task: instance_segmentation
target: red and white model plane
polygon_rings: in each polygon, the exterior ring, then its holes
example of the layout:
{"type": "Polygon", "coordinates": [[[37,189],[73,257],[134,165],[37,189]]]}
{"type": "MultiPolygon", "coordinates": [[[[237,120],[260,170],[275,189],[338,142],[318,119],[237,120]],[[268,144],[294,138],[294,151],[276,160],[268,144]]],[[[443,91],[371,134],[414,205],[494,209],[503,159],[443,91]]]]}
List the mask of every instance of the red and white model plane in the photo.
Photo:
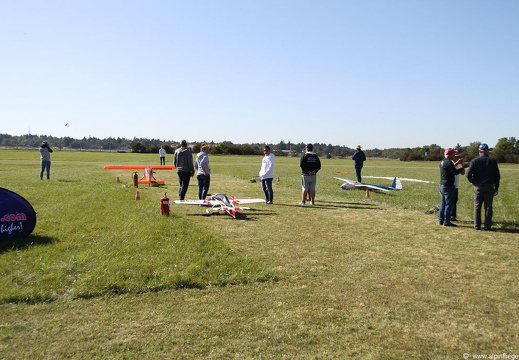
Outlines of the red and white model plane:
{"type": "Polygon", "coordinates": [[[236,199],[233,197],[229,198],[226,194],[220,193],[215,193],[217,194],[212,194],[208,200],[175,200],[174,203],[179,204],[188,205],[211,206],[211,208],[206,210],[207,214],[211,211],[225,211],[231,216],[235,219],[237,214],[236,211],[247,210],[251,209],[248,207],[243,207],[238,205],[244,204],[255,203],[265,203],[265,199],[236,199]]]}

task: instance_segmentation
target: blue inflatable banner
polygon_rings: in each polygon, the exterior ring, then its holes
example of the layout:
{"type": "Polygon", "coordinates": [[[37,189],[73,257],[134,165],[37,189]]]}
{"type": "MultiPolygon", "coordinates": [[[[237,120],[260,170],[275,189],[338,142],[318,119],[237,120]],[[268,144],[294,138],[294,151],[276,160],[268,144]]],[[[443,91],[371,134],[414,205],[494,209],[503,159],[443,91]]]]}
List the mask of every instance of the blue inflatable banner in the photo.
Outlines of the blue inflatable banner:
{"type": "Polygon", "coordinates": [[[26,237],[31,234],[35,227],[36,223],[36,213],[30,203],[23,197],[9,190],[0,187],[0,241],[26,237]]]}

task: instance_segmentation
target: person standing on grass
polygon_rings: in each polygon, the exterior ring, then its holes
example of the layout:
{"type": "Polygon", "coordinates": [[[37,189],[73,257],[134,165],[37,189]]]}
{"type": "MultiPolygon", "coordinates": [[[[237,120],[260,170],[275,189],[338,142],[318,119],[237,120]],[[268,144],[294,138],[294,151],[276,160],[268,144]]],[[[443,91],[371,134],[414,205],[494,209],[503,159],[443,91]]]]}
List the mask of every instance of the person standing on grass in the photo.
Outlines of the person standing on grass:
{"type": "Polygon", "coordinates": [[[494,196],[497,196],[500,183],[500,172],[496,160],[489,157],[489,149],[487,144],[481,144],[479,147],[479,157],[472,160],[466,175],[469,182],[473,184],[474,188],[474,228],[479,231],[482,225],[481,214],[481,210],[484,205],[484,223],[483,221],[484,230],[492,231],[493,201],[494,196]]]}
{"type": "Polygon", "coordinates": [[[457,221],[457,204],[459,196],[459,183],[461,175],[465,175],[465,169],[463,166],[463,160],[456,149],[455,152],[455,160],[453,160],[453,162],[457,162],[457,165],[455,165],[456,169],[463,169],[460,173],[455,175],[455,180],[454,185],[455,189],[453,202],[452,207],[451,217],[450,220],[453,221],[457,221]]]}
{"type": "Polygon", "coordinates": [[[210,170],[208,152],[209,154],[209,146],[205,144],[202,144],[201,151],[197,154],[195,163],[195,167],[197,171],[197,178],[199,189],[199,199],[203,201],[206,197],[209,189],[210,183],[210,170]]]}
{"type": "Polygon", "coordinates": [[[367,160],[366,159],[365,153],[361,150],[361,146],[359,143],[356,147],[356,151],[352,157],[352,159],[355,163],[354,167],[355,167],[357,182],[361,182],[362,181],[361,177],[361,173],[363,165],[363,162],[367,160]]]}
{"type": "Polygon", "coordinates": [[[160,165],[166,165],[166,161],[165,159],[166,153],[166,149],[165,151],[164,145],[161,145],[161,148],[159,149],[160,165]]]}
{"type": "Polygon", "coordinates": [[[319,157],[313,151],[313,144],[307,144],[305,154],[301,157],[300,162],[300,166],[302,170],[302,200],[299,205],[306,205],[307,194],[312,205],[315,205],[316,181],[316,176],[317,172],[321,169],[321,163],[319,157]]]}
{"type": "Polygon", "coordinates": [[[455,150],[449,148],[444,151],[445,158],[440,162],[440,182],[439,189],[441,196],[440,211],[439,209],[438,219],[439,225],[448,226],[458,226],[451,222],[451,217],[455,192],[455,175],[459,174],[467,166],[462,164],[462,167],[458,169],[456,167],[462,160],[453,161],[455,157],[455,150]]]}
{"type": "Polygon", "coordinates": [[[40,179],[43,180],[43,176],[45,171],[46,171],[46,177],[48,181],[50,178],[51,156],[50,155],[53,151],[51,147],[49,146],[47,141],[43,141],[39,148],[41,163],[40,179]]]}
{"type": "Polygon", "coordinates": [[[186,140],[181,140],[181,147],[176,150],[174,154],[174,166],[176,167],[179,180],[179,196],[180,200],[184,200],[190,183],[190,178],[194,176],[194,169],[192,152],[187,146],[186,140]]]}
{"type": "Polygon", "coordinates": [[[272,186],[274,175],[274,167],[275,157],[271,150],[269,146],[265,146],[263,151],[264,155],[262,162],[261,168],[259,174],[261,180],[262,188],[265,194],[267,204],[273,204],[273,191],[272,186]]]}

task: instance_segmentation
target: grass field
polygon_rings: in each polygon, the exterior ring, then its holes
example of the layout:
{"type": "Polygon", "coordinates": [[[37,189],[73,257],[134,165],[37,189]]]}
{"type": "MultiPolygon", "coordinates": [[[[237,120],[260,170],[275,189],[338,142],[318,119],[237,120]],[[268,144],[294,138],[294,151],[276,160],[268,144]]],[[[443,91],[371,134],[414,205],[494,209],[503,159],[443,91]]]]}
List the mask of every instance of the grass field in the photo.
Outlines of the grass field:
{"type": "MultiPolygon", "coordinates": [[[[340,177],[355,177],[351,160],[325,159],[318,180],[316,206],[297,206],[300,199],[299,161],[295,158],[276,158],[275,205],[255,204],[236,221],[225,214],[206,215],[203,207],[172,205],[170,217],[160,216],[159,199],[166,190],[172,200],[177,198],[177,180],[175,171],[159,171],[156,177],[166,181],[166,187],[140,187],[141,201],[134,200],[135,190],[131,185],[131,171],[104,171],[104,164],[141,164],[158,163],[158,155],[54,151],[50,181],[40,180],[38,151],[0,150],[0,186],[15,191],[31,202],[39,216],[35,231],[27,239],[0,243],[0,359],[83,359],[87,358],[136,359],[336,359],[355,358],[378,359],[461,359],[484,355],[519,355],[519,165],[500,164],[502,185],[494,206],[494,233],[472,230],[472,188],[465,178],[461,181],[458,228],[438,227],[435,215],[425,215],[425,210],[439,202],[437,184],[404,183],[404,190],[394,194],[374,193],[367,199],[362,191],[342,191],[334,177],[337,171],[350,171],[340,177]]],[[[210,191],[243,197],[264,197],[259,184],[248,181],[259,172],[261,157],[211,157],[212,182],[210,191]]],[[[438,163],[408,163],[378,160],[365,163],[364,175],[397,176],[439,181],[438,163]]],[[[197,189],[194,179],[186,197],[196,199],[197,189]]],[[[387,184],[391,181],[372,179],[374,183],[387,184]]]]}

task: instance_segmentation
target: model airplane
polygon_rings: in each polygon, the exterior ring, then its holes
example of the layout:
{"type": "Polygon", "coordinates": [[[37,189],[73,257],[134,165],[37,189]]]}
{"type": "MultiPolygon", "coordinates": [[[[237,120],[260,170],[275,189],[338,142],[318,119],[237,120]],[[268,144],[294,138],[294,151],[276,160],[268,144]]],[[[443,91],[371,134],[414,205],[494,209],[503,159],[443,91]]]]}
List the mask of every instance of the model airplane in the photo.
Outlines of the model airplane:
{"type": "Polygon", "coordinates": [[[253,203],[263,203],[266,201],[263,199],[236,199],[233,197],[229,198],[226,194],[221,193],[211,194],[210,200],[177,200],[173,201],[177,204],[211,206],[211,209],[206,209],[207,214],[211,211],[225,211],[234,218],[236,218],[236,211],[245,210],[250,210],[250,208],[246,207],[237,206],[237,205],[253,203]]]}
{"type": "Polygon", "coordinates": [[[166,184],[164,180],[156,180],[153,175],[155,172],[155,170],[170,170],[175,169],[175,166],[159,165],[105,165],[104,169],[114,170],[129,169],[136,170],[141,169],[145,172],[141,178],[135,185],[143,184],[154,185],[162,185],[166,184]]]}
{"type": "MultiPolygon", "coordinates": [[[[418,179],[406,178],[398,178],[402,181],[416,182],[423,183],[435,183],[431,181],[422,180],[418,179]]],[[[387,177],[371,176],[363,176],[363,178],[368,178],[385,179],[392,180],[395,178],[391,177],[387,177]]]]}
{"type": "Polygon", "coordinates": [[[345,179],[337,177],[333,177],[344,182],[340,187],[345,190],[359,189],[362,190],[371,190],[387,192],[391,192],[395,190],[399,190],[402,189],[402,184],[399,178],[394,178],[391,186],[385,186],[366,183],[353,181],[354,180],[345,179]]]}

